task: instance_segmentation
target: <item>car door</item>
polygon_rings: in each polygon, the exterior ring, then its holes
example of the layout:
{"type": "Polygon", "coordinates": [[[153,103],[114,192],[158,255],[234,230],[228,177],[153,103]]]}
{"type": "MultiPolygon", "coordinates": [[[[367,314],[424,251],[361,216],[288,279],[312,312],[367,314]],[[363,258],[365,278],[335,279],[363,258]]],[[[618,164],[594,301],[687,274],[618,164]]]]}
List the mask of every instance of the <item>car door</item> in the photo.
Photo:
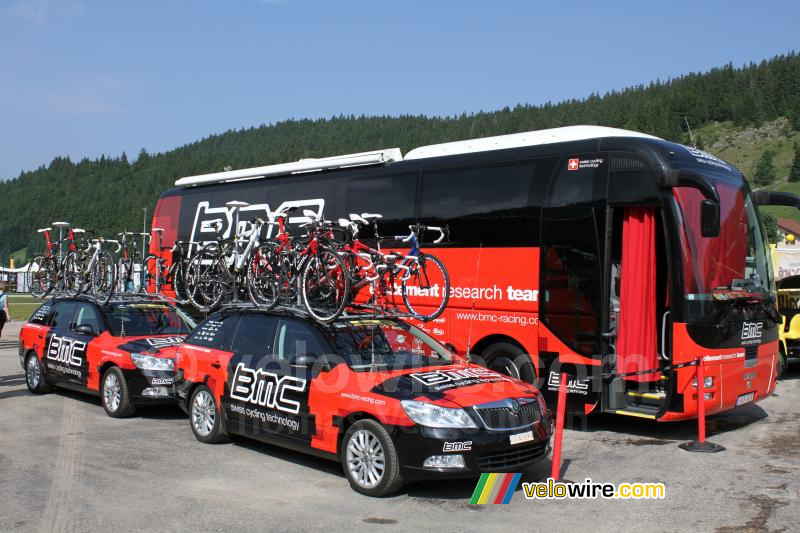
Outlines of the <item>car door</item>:
{"type": "Polygon", "coordinates": [[[311,362],[330,352],[324,339],[316,328],[302,320],[290,318],[282,318],[278,326],[275,337],[275,359],[277,363],[275,372],[284,380],[292,384],[292,387],[285,391],[282,398],[296,405],[294,416],[298,420],[301,431],[286,431],[286,436],[293,439],[299,440],[310,446],[312,437],[317,431],[315,415],[311,411],[309,403],[309,396],[314,375],[311,367],[298,360],[300,356],[308,356],[307,361],[311,362]]]}
{"type": "MultiPolygon", "coordinates": [[[[86,348],[81,369],[83,374],[76,382],[84,386],[88,386],[92,371],[96,372],[97,361],[99,361],[99,349],[98,342],[93,341],[104,331],[104,322],[100,313],[93,303],[80,303],[77,308],[70,329],[70,338],[74,339],[77,345],[83,344],[86,348]]],[[[99,381],[94,378],[92,388],[96,389],[99,381]]]]}
{"type": "Polygon", "coordinates": [[[231,431],[241,434],[256,436],[262,433],[270,433],[269,419],[275,419],[275,397],[277,387],[271,367],[273,360],[271,356],[277,321],[274,317],[258,313],[246,313],[241,316],[230,346],[232,354],[227,370],[225,394],[222,400],[222,406],[228,418],[228,427],[231,431]]]}
{"type": "Polygon", "coordinates": [[[62,301],[55,304],[51,312],[50,329],[47,334],[42,362],[43,370],[49,380],[56,381],[78,382],[85,375],[86,343],[74,337],[71,331],[71,325],[79,303],[71,301],[62,301]]]}

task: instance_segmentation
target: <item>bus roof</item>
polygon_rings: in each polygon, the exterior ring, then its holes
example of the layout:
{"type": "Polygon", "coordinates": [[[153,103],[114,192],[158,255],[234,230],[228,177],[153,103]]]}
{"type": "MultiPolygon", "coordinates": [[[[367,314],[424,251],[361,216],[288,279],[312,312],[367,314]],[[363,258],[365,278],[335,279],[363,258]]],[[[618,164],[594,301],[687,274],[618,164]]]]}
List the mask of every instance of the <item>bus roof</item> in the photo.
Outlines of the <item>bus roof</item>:
{"type": "Polygon", "coordinates": [[[634,131],[600,126],[578,125],[452,142],[419,147],[410,151],[404,158],[399,148],[395,148],[322,158],[304,159],[293,162],[179,178],[174,184],[179,187],[186,187],[287,175],[360,166],[381,165],[402,161],[490,151],[609,137],[623,137],[661,140],[660,138],[634,131]]]}
{"type": "Polygon", "coordinates": [[[607,137],[632,137],[662,140],[657,137],[634,131],[600,126],[578,125],[490,137],[452,142],[420,147],[412,150],[405,156],[405,160],[418,159],[505,149],[584,140],[607,137]]]}

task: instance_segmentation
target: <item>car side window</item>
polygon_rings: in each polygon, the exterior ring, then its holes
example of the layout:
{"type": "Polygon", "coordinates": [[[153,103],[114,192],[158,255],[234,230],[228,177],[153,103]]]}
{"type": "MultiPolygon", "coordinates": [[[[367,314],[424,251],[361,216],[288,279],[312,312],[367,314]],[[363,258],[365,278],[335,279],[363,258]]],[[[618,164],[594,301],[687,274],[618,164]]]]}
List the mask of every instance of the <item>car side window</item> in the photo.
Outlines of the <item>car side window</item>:
{"type": "Polygon", "coordinates": [[[81,304],[78,310],[74,323],[74,327],[87,326],[91,327],[94,332],[99,333],[104,329],[102,319],[96,308],[90,304],[81,304]]]}
{"type": "Polygon", "coordinates": [[[270,355],[272,351],[272,343],[275,333],[277,319],[269,316],[257,314],[247,314],[241,317],[231,348],[237,355],[250,356],[259,359],[270,355]]]}
{"type": "Polygon", "coordinates": [[[227,350],[239,319],[238,315],[225,315],[218,313],[211,316],[195,328],[186,340],[187,344],[222,350],[227,350]]]}
{"type": "Polygon", "coordinates": [[[29,320],[30,323],[43,325],[48,323],[53,312],[53,303],[49,301],[42,304],[31,316],[29,320]]]}
{"type": "Polygon", "coordinates": [[[318,337],[313,330],[301,322],[289,320],[281,320],[276,337],[276,358],[290,362],[298,355],[305,354],[312,354],[318,356],[323,355],[326,351],[320,343],[318,337]]]}
{"type": "Polygon", "coordinates": [[[68,328],[73,320],[78,303],[74,302],[60,302],[55,305],[50,324],[52,328],[68,328]]]}

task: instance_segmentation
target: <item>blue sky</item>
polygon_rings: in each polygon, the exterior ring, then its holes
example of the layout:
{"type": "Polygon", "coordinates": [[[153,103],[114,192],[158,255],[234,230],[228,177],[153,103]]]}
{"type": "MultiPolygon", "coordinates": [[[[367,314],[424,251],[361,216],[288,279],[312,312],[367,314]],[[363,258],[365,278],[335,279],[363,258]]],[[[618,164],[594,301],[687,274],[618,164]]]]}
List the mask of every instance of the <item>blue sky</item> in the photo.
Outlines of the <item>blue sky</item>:
{"type": "Polygon", "coordinates": [[[126,153],[134,157],[143,146],[151,153],[170,149],[214,133],[293,118],[324,117],[341,114],[414,114],[445,115],[572,98],[706,69],[732,61],[736,66],[800,48],[800,1],[658,2],[497,1],[231,0],[0,0],[0,179],[12,178],[64,154],[76,159],[126,153]]]}

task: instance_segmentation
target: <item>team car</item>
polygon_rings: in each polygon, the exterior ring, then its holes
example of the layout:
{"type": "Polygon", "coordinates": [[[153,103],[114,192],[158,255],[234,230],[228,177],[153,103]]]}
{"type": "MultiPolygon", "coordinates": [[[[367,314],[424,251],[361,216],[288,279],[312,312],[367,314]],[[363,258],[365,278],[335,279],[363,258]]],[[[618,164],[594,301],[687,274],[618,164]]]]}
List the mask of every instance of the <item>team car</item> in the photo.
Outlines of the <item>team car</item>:
{"type": "Polygon", "coordinates": [[[221,310],[206,318],[176,350],[176,393],[180,406],[189,414],[191,429],[198,440],[205,443],[221,442],[233,433],[339,461],[353,490],[378,497],[396,491],[408,480],[454,476],[466,477],[485,472],[519,471],[549,454],[553,420],[540,393],[529,384],[476,365],[455,354],[416,327],[401,320],[349,315],[324,326],[299,311],[279,308],[269,312],[240,306],[221,310]]]}
{"type": "Polygon", "coordinates": [[[141,296],[123,297],[119,296],[102,306],[87,297],[66,297],[45,301],[34,313],[20,331],[19,342],[20,363],[25,371],[27,387],[33,393],[48,393],[53,385],[98,395],[107,414],[112,417],[131,416],[140,403],[173,403],[174,359],[171,354],[195,325],[192,319],[167,301],[141,296]]]}

